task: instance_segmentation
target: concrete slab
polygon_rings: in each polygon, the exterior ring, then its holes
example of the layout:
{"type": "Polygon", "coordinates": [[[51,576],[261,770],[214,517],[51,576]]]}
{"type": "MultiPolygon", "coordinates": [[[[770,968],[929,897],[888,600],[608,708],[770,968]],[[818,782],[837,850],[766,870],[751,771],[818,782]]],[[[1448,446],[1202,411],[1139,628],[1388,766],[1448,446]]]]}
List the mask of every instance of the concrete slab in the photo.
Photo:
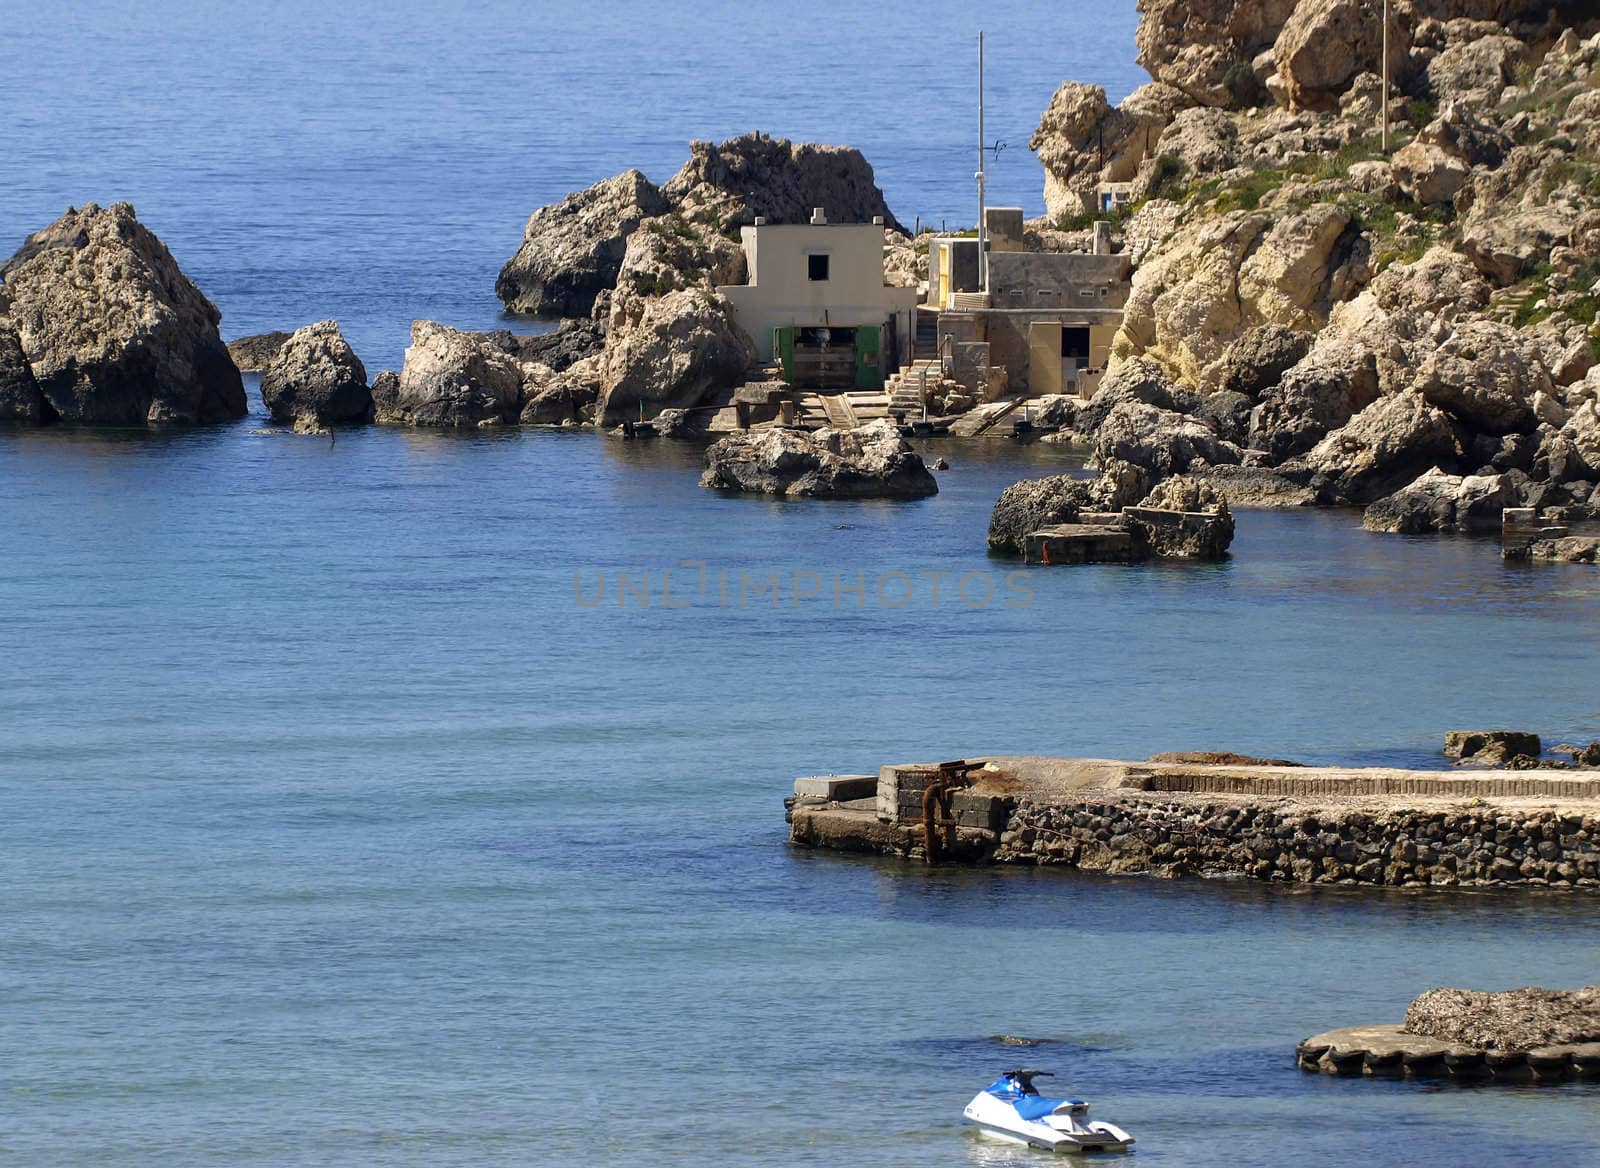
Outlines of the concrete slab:
{"type": "Polygon", "coordinates": [[[847,801],[873,797],[877,791],[878,775],[848,775],[807,776],[795,778],[794,793],[799,798],[817,798],[835,802],[847,801]]]}

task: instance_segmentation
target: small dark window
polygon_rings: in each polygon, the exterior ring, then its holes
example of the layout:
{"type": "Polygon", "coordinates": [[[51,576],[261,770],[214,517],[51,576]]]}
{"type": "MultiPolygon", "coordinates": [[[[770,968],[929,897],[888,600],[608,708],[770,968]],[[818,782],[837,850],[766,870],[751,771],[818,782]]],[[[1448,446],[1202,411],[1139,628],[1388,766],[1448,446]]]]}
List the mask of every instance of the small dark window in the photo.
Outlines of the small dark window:
{"type": "Polygon", "coordinates": [[[813,254],[808,256],[808,278],[812,281],[827,281],[829,277],[829,254],[813,254]]]}

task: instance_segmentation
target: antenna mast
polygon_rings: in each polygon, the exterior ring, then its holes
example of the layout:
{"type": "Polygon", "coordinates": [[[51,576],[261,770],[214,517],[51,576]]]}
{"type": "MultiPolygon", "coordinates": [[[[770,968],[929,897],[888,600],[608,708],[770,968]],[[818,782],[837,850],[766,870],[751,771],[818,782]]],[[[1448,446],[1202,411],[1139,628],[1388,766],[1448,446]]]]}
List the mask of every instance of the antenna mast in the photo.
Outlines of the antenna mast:
{"type": "Polygon", "coordinates": [[[984,78],[984,52],[983,47],[984,35],[981,30],[978,36],[978,169],[975,175],[978,194],[979,214],[977,227],[978,233],[980,290],[988,292],[988,266],[987,251],[985,171],[984,78]]]}

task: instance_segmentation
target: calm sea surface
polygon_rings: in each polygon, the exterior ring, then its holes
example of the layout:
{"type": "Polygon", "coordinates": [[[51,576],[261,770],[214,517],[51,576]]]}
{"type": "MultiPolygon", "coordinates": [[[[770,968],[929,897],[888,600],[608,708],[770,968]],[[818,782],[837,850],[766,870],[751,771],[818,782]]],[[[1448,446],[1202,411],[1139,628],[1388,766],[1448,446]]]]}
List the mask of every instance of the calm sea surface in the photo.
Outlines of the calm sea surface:
{"type": "MultiPolygon", "coordinates": [[[[1233,559],[1222,565],[1027,571],[984,555],[983,524],[1003,485],[1062,467],[1060,450],[953,444],[937,498],[910,504],[789,504],[716,496],[697,488],[698,449],[541,432],[462,437],[372,429],[328,442],[263,432],[260,418],[193,434],[0,432],[0,1160],[25,1165],[1047,1165],[1049,1158],[977,1142],[958,1123],[965,1099],[1017,1054],[990,1039],[1005,1032],[1051,1040],[1026,1055],[1138,1136],[1137,1161],[1177,1166],[1591,1164],[1600,1161],[1600,1094],[1587,1087],[1474,1090],[1322,1079],[1293,1069],[1294,1041],[1328,1026],[1394,1018],[1422,987],[1594,982],[1600,905],[1589,895],[1390,894],[997,871],[962,872],[790,852],[780,803],[794,775],[997,750],[1120,755],[1209,746],[1325,761],[1425,762],[1448,726],[1512,725],[1579,740],[1600,737],[1600,575],[1585,569],[1511,570],[1488,541],[1370,536],[1352,514],[1242,514],[1233,559]],[[650,579],[650,605],[618,604],[617,574],[650,579]],[[739,593],[740,574],[781,587],[781,602],[739,593]]],[[[227,315],[227,335],[339,315],[373,367],[396,363],[412,316],[493,325],[492,279],[531,207],[634,162],[664,179],[691,138],[762,128],[865,146],[901,215],[959,215],[967,197],[968,18],[958,6],[498,5],[429,14],[415,5],[260,4],[235,13],[173,3],[34,7],[6,14],[0,234],[19,238],[72,202],[130,196],[227,315]]],[[[1131,6],[995,4],[985,9],[1003,195],[1034,205],[1038,172],[1021,145],[1053,85],[1069,74],[1131,89],[1131,6]]]]}

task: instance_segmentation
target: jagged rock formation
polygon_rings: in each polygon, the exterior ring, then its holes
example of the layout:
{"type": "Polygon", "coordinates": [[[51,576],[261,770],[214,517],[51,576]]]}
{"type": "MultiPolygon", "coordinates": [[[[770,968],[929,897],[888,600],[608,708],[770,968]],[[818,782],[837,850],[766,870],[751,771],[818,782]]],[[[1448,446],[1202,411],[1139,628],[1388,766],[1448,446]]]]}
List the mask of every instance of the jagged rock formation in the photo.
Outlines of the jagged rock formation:
{"type": "Polygon", "coordinates": [[[33,420],[99,424],[188,424],[220,422],[243,415],[247,409],[241,377],[218,333],[219,312],[183,273],[163,243],[138,221],[130,203],[119,203],[104,209],[95,204],[69,209],[56,223],[33,235],[1,269],[0,312],[8,316],[44,403],[38,411],[24,410],[33,420]]]}
{"type": "Polygon", "coordinates": [[[670,206],[659,190],[639,170],[629,170],[534,212],[525,225],[523,245],[502,270],[496,284],[496,293],[509,311],[546,315],[585,316],[592,310],[596,296],[615,284],[629,237],[646,217],[663,214],[670,206]]]}
{"type": "Polygon", "coordinates": [[[650,417],[663,408],[690,408],[713,390],[735,384],[754,360],[753,344],[734,321],[725,299],[706,290],[684,289],[660,297],[630,296],[615,301],[610,320],[607,345],[601,363],[600,422],[606,424],[639,418],[641,405],[650,417]]]}
{"type": "Polygon", "coordinates": [[[920,498],[937,493],[937,483],[919,455],[901,437],[893,422],[882,419],[852,431],[823,430],[808,434],[779,429],[731,435],[708,448],[702,486],[762,494],[817,498],[920,498]]]}
{"type": "Polygon", "coordinates": [[[336,321],[326,320],[298,329],[282,344],[262,374],[261,393],[263,403],[273,421],[308,423],[318,425],[366,423],[372,419],[374,405],[364,366],[343,337],[336,321]]]}

